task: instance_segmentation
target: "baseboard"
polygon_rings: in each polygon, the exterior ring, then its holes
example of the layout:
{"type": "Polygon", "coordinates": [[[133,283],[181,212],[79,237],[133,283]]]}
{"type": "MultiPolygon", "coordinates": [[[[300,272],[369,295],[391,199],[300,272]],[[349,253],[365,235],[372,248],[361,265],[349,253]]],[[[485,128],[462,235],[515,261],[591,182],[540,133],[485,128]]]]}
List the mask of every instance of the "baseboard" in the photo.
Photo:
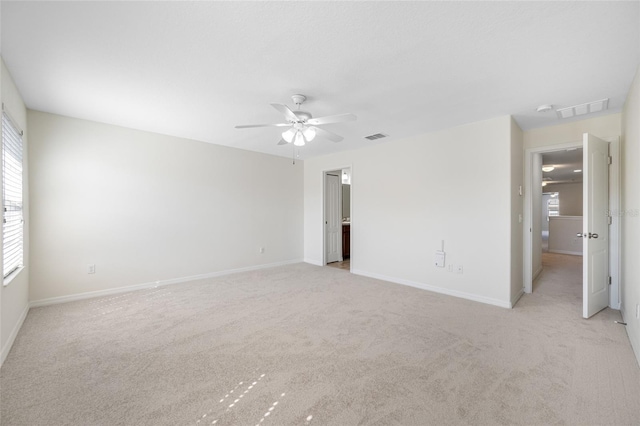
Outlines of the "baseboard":
{"type": "Polygon", "coordinates": [[[524,294],[524,288],[521,288],[517,294],[513,297],[511,301],[510,308],[513,308],[518,301],[524,294]]]}
{"type": "Polygon", "coordinates": [[[620,308],[620,312],[622,317],[622,321],[626,323],[625,329],[637,362],[640,368],[640,341],[635,336],[640,334],[640,329],[638,333],[634,333],[634,323],[635,319],[630,315],[628,318],[623,304],[620,308]]]}
{"type": "Polygon", "coordinates": [[[18,333],[22,326],[27,316],[30,306],[28,303],[24,310],[20,316],[9,337],[7,341],[1,351],[0,358],[0,367],[2,366],[8,355],[18,334],[18,333]]]}
{"type": "Polygon", "coordinates": [[[324,266],[322,262],[314,259],[305,258],[304,261],[306,263],[307,263],[318,266],[324,266]]]}
{"type": "Polygon", "coordinates": [[[465,299],[509,309],[512,307],[510,302],[486,297],[474,294],[433,286],[426,284],[399,278],[385,276],[378,274],[360,270],[352,269],[351,273],[371,278],[387,281],[393,283],[405,285],[429,291],[465,299]]]}
{"type": "Polygon", "coordinates": [[[581,252],[572,251],[562,250],[549,250],[547,251],[551,253],[563,254],[572,255],[581,256],[584,254],[581,252]]]}
{"type": "Polygon", "coordinates": [[[542,264],[536,271],[533,276],[532,281],[535,281],[542,272],[543,270],[542,264]]]}
{"type": "Polygon", "coordinates": [[[37,300],[30,302],[30,307],[38,307],[70,302],[111,295],[150,288],[193,281],[203,279],[211,278],[238,273],[258,270],[298,263],[302,263],[302,259],[295,259],[286,261],[252,266],[209,273],[158,281],[157,281],[116,288],[56,297],[37,300]]]}

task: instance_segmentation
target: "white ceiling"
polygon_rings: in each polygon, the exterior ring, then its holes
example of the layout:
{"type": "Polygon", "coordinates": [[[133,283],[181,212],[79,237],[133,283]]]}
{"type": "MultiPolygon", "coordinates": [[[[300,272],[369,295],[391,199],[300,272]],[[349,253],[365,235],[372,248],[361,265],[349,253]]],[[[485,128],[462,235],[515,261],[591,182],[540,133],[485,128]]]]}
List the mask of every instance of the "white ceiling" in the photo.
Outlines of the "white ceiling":
{"type": "Polygon", "coordinates": [[[535,113],[536,106],[549,103],[558,108],[610,97],[608,113],[620,111],[640,59],[640,2],[34,2],[1,2],[1,53],[28,107],[33,109],[283,156],[293,155],[291,146],[276,146],[281,128],[235,129],[234,125],[282,122],[282,117],[269,103],[285,103],[292,107],[290,95],[298,92],[308,96],[304,108],[317,117],[350,112],[359,116],[356,122],[327,125],[327,129],[346,137],[339,145],[318,138],[300,150],[301,159],[381,143],[511,113],[523,129],[559,124],[554,112],[535,113]],[[367,141],[364,136],[382,132],[391,136],[375,142],[367,141]]]}
{"type": "Polygon", "coordinates": [[[550,152],[542,154],[542,164],[545,166],[552,166],[555,168],[550,172],[542,172],[543,179],[549,183],[579,183],[583,182],[583,175],[582,171],[578,172],[573,171],[583,169],[583,148],[573,149],[550,152]]]}

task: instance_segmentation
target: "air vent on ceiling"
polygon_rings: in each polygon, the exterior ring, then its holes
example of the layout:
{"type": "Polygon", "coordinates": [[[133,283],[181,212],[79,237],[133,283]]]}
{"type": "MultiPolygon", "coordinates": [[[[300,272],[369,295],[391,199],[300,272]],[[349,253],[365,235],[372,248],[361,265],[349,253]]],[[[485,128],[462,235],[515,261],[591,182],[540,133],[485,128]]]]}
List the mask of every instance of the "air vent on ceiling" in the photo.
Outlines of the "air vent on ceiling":
{"type": "Polygon", "coordinates": [[[608,104],[609,98],[600,100],[564,108],[558,109],[556,111],[558,118],[569,118],[582,115],[603,111],[608,109],[608,104]]]}
{"type": "Polygon", "coordinates": [[[383,138],[388,137],[388,135],[380,133],[379,133],[368,136],[364,137],[369,140],[375,140],[383,138]]]}

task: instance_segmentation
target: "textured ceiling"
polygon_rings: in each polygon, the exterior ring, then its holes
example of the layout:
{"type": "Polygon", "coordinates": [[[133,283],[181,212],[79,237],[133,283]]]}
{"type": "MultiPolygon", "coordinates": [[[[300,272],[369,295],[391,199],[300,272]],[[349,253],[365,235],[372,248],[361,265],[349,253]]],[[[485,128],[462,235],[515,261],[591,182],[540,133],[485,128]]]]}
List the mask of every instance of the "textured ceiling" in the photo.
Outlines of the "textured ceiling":
{"type": "Polygon", "coordinates": [[[610,97],[608,113],[620,111],[640,59],[640,2],[124,2],[2,2],[2,55],[29,108],[283,156],[293,155],[291,146],[277,146],[281,129],[271,128],[236,130],[234,125],[281,122],[283,117],[268,104],[274,102],[292,105],[290,95],[298,92],[308,96],[304,108],[317,117],[350,112],[359,116],[356,122],[327,125],[328,129],[346,137],[340,144],[318,139],[299,150],[301,159],[381,143],[511,113],[523,129],[559,124],[554,112],[535,113],[536,106],[549,103],[558,108],[610,97]],[[366,140],[364,136],[382,132],[391,137],[374,142],[366,140]]]}

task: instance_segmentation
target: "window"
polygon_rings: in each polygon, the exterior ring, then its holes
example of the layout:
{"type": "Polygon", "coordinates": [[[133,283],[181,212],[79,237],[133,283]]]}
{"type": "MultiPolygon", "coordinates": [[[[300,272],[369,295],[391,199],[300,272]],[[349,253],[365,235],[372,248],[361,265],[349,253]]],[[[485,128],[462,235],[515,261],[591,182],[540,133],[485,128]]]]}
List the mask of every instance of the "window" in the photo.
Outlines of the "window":
{"type": "Polygon", "coordinates": [[[553,193],[548,201],[547,207],[548,209],[548,215],[549,217],[554,216],[559,216],[559,200],[558,193],[553,193]]]}
{"type": "Polygon", "coordinates": [[[23,151],[22,132],[3,108],[2,119],[2,162],[3,184],[2,192],[3,196],[3,263],[4,279],[23,266],[23,237],[24,233],[23,218],[23,191],[22,187],[23,177],[23,151]]]}

